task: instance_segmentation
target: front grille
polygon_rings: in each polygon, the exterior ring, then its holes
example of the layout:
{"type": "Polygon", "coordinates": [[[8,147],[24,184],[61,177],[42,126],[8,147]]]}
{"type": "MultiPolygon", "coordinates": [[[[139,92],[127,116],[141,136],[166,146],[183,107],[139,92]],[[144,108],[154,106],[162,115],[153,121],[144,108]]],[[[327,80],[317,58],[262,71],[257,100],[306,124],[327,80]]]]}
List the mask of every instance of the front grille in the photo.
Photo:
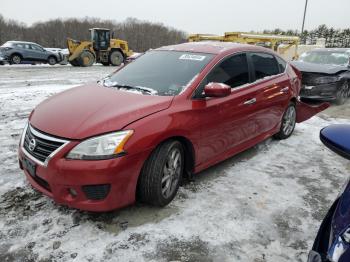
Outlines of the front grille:
{"type": "Polygon", "coordinates": [[[325,74],[315,73],[309,73],[303,72],[302,75],[302,83],[306,85],[316,85],[318,84],[317,81],[318,78],[325,76],[325,74]]]}
{"type": "Polygon", "coordinates": [[[82,187],[82,189],[88,199],[93,200],[101,200],[105,198],[108,194],[110,190],[110,184],[105,184],[103,185],[86,185],[82,187]]]}
{"type": "Polygon", "coordinates": [[[302,89],[300,93],[300,95],[305,96],[312,96],[313,95],[313,91],[311,90],[306,89],[302,89]]]}
{"type": "Polygon", "coordinates": [[[32,127],[28,126],[23,143],[23,146],[26,151],[35,158],[40,161],[44,163],[46,160],[53,152],[64,144],[64,141],[58,141],[58,139],[52,138],[49,136],[41,133],[33,129],[32,127]]]}

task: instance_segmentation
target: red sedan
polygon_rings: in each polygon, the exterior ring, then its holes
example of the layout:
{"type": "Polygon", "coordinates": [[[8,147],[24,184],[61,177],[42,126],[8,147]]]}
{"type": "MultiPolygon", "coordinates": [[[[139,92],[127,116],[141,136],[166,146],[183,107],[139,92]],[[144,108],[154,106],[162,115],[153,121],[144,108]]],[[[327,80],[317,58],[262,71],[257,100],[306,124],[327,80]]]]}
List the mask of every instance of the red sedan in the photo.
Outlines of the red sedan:
{"type": "Polygon", "coordinates": [[[73,88],[49,98],[36,107],[31,114],[21,138],[19,153],[19,162],[32,186],[61,204],[84,210],[97,211],[106,211],[132,204],[136,199],[152,205],[165,206],[175,197],[182,178],[196,173],[236,154],[272,136],[278,139],[288,138],[292,134],[296,122],[304,120],[324,108],[310,108],[297,101],[301,85],[300,73],[271,50],[255,46],[214,42],[208,43],[189,43],[161,48],[147,52],[105,79],[94,84],[73,88]]]}

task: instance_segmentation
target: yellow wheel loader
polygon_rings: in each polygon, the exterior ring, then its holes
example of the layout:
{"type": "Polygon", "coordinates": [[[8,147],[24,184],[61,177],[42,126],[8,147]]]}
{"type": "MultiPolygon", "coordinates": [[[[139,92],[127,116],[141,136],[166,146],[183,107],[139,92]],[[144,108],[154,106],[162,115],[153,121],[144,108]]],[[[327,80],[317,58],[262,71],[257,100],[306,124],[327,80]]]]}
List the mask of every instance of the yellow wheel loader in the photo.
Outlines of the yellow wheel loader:
{"type": "Polygon", "coordinates": [[[71,65],[76,66],[81,66],[83,67],[92,66],[94,62],[101,63],[106,66],[112,65],[117,66],[121,65],[125,60],[125,59],[133,54],[132,50],[129,51],[128,42],[118,39],[111,39],[111,33],[109,29],[97,28],[90,29],[91,35],[91,41],[79,41],[68,38],[67,42],[69,53],[68,61],[71,65]]]}

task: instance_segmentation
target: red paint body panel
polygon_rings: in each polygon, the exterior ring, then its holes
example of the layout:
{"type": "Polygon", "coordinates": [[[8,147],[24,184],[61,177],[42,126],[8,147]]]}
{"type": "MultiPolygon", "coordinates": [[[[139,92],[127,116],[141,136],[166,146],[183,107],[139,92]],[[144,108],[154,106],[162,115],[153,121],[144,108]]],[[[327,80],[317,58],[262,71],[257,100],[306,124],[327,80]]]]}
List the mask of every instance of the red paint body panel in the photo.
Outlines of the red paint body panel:
{"type": "Polygon", "coordinates": [[[297,123],[300,123],[309,119],[313,116],[322,111],[326,109],[330,106],[330,103],[326,102],[322,103],[319,105],[313,105],[315,106],[309,105],[301,101],[297,101],[297,123]]]}
{"type": "MultiPolygon", "coordinates": [[[[202,80],[221,59],[238,52],[253,51],[273,52],[267,49],[250,45],[243,45],[228,43],[187,43],[181,45],[159,48],[163,50],[186,51],[216,54],[212,60],[179,96],[149,96],[114,90],[93,84],[72,89],[52,97],[39,105],[30,116],[30,124],[42,132],[71,140],[64,148],[50,160],[47,167],[38,166],[37,175],[48,182],[53,192],[49,192],[39,185],[26,173],[31,184],[36,188],[53,199],[58,203],[85,210],[96,211],[106,211],[132,204],[135,200],[137,181],[143,165],[153,150],[161,143],[169,138],[180,137],[187,140],[192,145],[194,162],[192,172],[196,173],[252,146],[273,135],[279,131],[282,117],[290,101],[297,98],[302,84],[295,70],[288,65],[285,73],[238,88],[234,88],[228,96],[215,98],[193,99],[193,93],[202,80]],[[64,156],[84,138],[122,129],[134,130],[133,134],[124,146],[127,155],[113,159],[96,161],[68,160],[64,156]],[[81,190],[82,185],[111,184],[111,191],[104,200],[95,201],[87,200],[81,190]],[[79,193],[74,200],[68,193],[68,188],[73,188],[79,193]],[[257,101],[252,104],[246,103],[252,99],[257,101]]],[[[24,154],[20,147],[19,157],[21,161],[24,154]]]]}
{"type": "Polygon", "coordinates": [[[146,100],[142,95],[133,93],[115,90],[103,87],[97,84],[89,84],[91,85],[82,86],[70,89],[52,97],[41,103],[34,111],[30,119],[30,123],[35,127],[44,132],[53,135],[70,139],[82,139],[104,133],[115,131],[121,129],[126,125],[141,118],[158,111],[163,110],[169,107],[173,98],[169,96],[148,96],[146,100]]]}

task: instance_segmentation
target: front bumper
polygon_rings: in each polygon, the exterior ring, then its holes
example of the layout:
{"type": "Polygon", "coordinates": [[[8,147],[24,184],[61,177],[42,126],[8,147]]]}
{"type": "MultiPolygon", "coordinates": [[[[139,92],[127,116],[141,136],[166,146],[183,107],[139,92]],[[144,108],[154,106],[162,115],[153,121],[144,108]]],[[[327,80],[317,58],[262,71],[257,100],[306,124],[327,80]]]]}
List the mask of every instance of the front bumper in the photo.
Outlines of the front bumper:
{"type": "Polygon", "coordinates": [[[300,97],[303,98],[318,100],[327,101],[331,101],[336,99],[336,94],[339,89],[341,86],[341,82],[336,82],[332,83],[319,85],[307,85],[303,84],[300,93],[300,97]]]}
{"type": "Polygon", "coordinates": [[[54,200],[56,203],[83,210],[98,212],[109,211],[129,205],[135,202],[137,180],[143,164],[149,153],[145,151],[135,155],[129,155],[107,160],[90,161],[65,159],[64,155],[78,143],[76,142],[69,143],[51,159],[46,166],[37,164],[34,178],[24,167],[23,163],[28,157],[21,146],[19,152],[19,163],[31,185],[36,189],[54,200]]]}
{"type": "Polygon", "coordinates": [[[5,64],[3,63],[8,62],[8,59],[4,56],[1,54],[0,55],[0,64],[5,64]]]}

